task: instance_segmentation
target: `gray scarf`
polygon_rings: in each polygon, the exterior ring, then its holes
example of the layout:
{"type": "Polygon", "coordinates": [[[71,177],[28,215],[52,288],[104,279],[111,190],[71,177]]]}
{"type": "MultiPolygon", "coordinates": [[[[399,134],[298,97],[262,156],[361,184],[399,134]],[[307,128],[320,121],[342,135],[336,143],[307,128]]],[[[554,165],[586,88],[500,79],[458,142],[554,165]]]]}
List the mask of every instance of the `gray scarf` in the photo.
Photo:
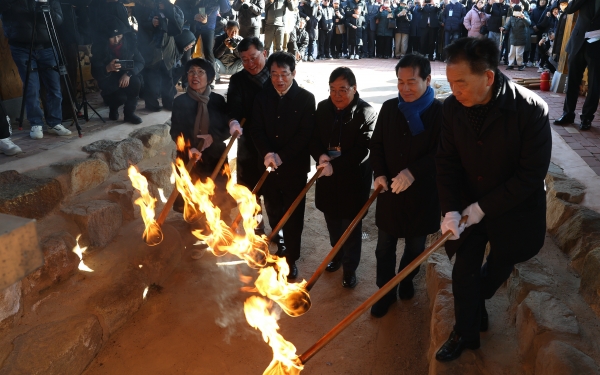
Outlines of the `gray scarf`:
{"type": "Polygon", "coordinates": [[[205,135],[209,133],[210,122],[208,109],[207,106],[211,92],[210,85],[207,85],[205,91],[201,94],[187,86],[187,94],[198,103],[198,107],[194,124],[193,138],[191,146],[198,149],[200,152],[204,141],[197,137],[199,135],[205,135]]]}

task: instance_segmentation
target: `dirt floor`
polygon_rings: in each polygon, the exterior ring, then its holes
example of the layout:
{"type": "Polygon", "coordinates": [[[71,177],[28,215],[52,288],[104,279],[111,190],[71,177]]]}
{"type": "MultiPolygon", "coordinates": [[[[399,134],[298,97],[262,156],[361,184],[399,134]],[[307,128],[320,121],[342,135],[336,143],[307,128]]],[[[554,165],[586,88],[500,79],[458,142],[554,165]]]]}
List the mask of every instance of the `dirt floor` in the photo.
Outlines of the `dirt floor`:
{"type": "MultiPolygon", "coordinates": [[[[262,339],[260,333],[249,326],[243,314],[243,302],[251,294],[240,291],[239,273],[254,274],[247,266],[217,266],[216,263],[235,259],[217,258],[210,252],[198,260],[191,259],[192,246],[188,246],[178,267],[159,292],[150,293],[145,304],[127,324],[116,333],[88,368],[85,375],[104,374],[188,374],[217,375],[261,374],[272,359],[271,349],[262,339]]],[[[429,372],[426,356],[429,344],[429,312],[423,271],[417,277],[418,292],[412,301],[398,301],[383,319],[375,319],[367,312],[308,362],[302,374],[332,374],[359,375],[403,374],[420,375],[429,372]]],[[[324,274],[311,291],[312,309],[304,315],[294,319],[282,313],[280,321],[281,334],[296,346],[299,355],[378,289],[375,284],[375,262],[376,228],[374,224],[374,210],[371,209],[363,227],[370,237],[363,242],[362,260],[357,273],[360,282],[353,291],[341,287],[342,270],[324,274]]],[[[308,193],[301,259],[298,263],[301,278],[308,279],[331,248],[323,216],[314,206],[314,189],[308,193]]]]}

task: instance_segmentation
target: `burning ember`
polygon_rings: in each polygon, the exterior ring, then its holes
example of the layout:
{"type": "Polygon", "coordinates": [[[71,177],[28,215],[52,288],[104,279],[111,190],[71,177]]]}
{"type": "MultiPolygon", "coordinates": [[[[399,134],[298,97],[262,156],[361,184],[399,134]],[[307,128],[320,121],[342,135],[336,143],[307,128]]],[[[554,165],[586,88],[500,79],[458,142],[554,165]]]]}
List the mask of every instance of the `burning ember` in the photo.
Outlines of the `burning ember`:
{"type": "Polygon", "coordinates": [[[81,248],[79,244],[79,239],[81,236],[81,234],[77,236],[76,241],[76,245],[73,249],[72,251],[76,254],[77,254],[80,259],[80,262],[78,266],[78,269],[82,271],[90,272],[94,272],[94,271],[84,264],[83,258],[83,254],[87,248],[88,247],[81,248]]]}
{"type": "Polygon", "coordinates": [[[131,179],[133,187],[140,192],[140,197],[134,203],[140,206],[141,210],[141,215],[146,227],[142,237],[148,245],[153,246],[160,244],[163,239],[163,234],[160,227],[155,220],[155,205],[157,200],[151,196],[148,187],[148,183],[145,177],[139,173],[136,167],[132,165],[128,171],[129,178],[131,179]]]}

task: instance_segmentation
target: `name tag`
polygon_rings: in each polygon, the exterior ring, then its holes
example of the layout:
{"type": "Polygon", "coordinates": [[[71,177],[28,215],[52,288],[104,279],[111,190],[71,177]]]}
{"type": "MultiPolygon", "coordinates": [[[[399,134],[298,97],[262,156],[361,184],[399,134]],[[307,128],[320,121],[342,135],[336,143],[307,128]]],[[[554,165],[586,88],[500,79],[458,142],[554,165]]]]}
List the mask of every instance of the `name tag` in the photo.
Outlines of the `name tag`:
{"type": "Polygon", "coordinates": [[[453,13],[453,10],[450,10],[449,12],[449,16],[452,17],[453,13]]]}

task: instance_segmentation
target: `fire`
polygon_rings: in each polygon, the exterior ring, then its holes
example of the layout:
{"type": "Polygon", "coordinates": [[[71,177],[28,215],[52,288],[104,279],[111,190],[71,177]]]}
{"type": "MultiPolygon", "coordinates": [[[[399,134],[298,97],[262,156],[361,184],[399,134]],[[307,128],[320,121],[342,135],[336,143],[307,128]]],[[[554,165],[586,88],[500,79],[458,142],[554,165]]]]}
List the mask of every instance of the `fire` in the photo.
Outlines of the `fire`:
{"type": "Polygon", "coordinates": [[[77,236],[76,241],[76,245],[73,249],[72,251],[76,254],[77,254],[80,259],[80,264],[79,262],[78,268],[79,270],[89,272],[94,272],[94,270],[93,270],[86,265],[85,264],[83,260],[83,254],[87,248],[88,247],[81,248],[79,244],[79,240],[81,236],[81,234],[77,236]]]}
{"type": "Polygon", "coordinates": [[[296,352],[295,346],[291,343],[285,340],[282,335],[278,333],[279,327],[277,322],[279,315],[276,311],[272,309],[272,303],[266,299],[256,296],[251,296],[244,302],[244,311],[247,321],[252,327],[261,331],[264,341],[270,345],[273,351],[273,359],[262,375],[298,375],[303,368],[303,366],[296,352]]]}
{"type": "Polygon", "coordinates": [[[136,167],[132,165],[129,169],[128,172],[129,177],[132,182],[132,186],[140,192],[140,196],[134,203],[140,206],[141,210],[141,215],[145,225],[145,230],[143,234],[144,239],[148,245],[153,246],[160,244],[163,239],[163,234],[160,227],[155,220],[155,205],[157,200],[151,196],[148,187],[148,183],[145,177],[139,173],[136,167]]]}

